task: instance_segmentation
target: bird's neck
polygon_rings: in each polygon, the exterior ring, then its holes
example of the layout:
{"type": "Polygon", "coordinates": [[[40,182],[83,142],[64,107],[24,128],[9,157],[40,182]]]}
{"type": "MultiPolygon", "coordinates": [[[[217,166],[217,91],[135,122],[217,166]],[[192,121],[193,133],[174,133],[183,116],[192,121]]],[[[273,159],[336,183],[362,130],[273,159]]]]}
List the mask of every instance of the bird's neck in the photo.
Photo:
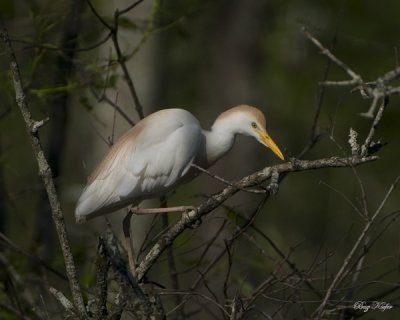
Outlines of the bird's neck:
{"type": "Polygon", "coordinates": [[[226,128],[214,125],[210,131],[203,130],[204,139],[203,150],[203,156],[199,163],[200,166],[208,167],[212,165],[224,155],[232,148],[234,142],[235,136],[235,132],[226,128]]]}

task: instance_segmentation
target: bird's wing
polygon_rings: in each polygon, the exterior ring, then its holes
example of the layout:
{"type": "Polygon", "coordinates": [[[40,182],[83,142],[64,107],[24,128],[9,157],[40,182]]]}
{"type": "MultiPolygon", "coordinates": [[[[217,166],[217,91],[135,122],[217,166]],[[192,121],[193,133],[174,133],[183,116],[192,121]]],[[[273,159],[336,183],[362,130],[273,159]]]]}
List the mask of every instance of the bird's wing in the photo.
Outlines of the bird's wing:
{"type": "Polygon", "coordinates": [[[112,147],[108,155],[99,166],[79,199],[75,214],[78,221],[110,212],[132,203],[136,203],[142,199],[148,198],[166,192],[171,189],[174,185],[188,170],[198,151],[201,139],[201,130],[197,121],[194,117],[194,121],[182,121],[175,119],[161,123],[157,126],[147,126],[133,138],[125,135],[112,147]]]}

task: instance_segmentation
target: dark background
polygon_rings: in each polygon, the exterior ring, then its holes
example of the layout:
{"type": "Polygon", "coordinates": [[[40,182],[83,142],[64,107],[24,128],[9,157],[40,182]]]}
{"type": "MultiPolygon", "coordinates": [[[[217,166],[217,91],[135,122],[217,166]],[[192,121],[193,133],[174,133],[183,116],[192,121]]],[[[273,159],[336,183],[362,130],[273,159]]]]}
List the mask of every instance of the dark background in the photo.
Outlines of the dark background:
{"type": "MultiPolygon", "coordinates": [[[[119,37],[123,52],[129,55],[128,66],[146,115],[161,108],[181,107],[191,111],[208,130],[219,113],[234,105],[245,103],[259,107],[266,114],[268,131],[288,157],[296,157],[308,142],[317,105],[321,100],[320,132],[325,133],[321,140],[304,158],[311,159],[350,154],[348,136],[350,127],[357,130],[361,142],[368,131],[372,121],[358,115],[368,110],[370,102],[351,92],[352,87],[323,87],[318,84],[326,73],[329,80],[347,80],[347,74],[328,62],[300,31],[305,27],[340,59],[367,81],[374,79],[399,65],[399,22],[400,2],[354,1],[191,1],[145,1],[121,19],[119,37]]],[[[98,235],[104,233],[105,221],[102,217],[81,227],[74,224],[73,209],[87,177],[108,148],[104,140],[115,139],[130,126],[119,114],[114,121],[114,109],[107,103],[97,101],[93,93],[106,92],[111,101],[116,102],[135,123],[139,118],[118,65],[109,62],[116,57],[110,40],[96,46],[107,34],[105,28],[92,13],[85,1],[1,1],[0,9],[13,41],[34,119],[51,118],[41,132],[41,138],[56,181],[82,283],[89,286],[93,279],[93,262],[98,235]],[[68,50],[56,50],[57,46],[68,50]]],[[[399,98],[392,96],[375,138],[388,143],[379,153],[380,160],[354,169],[328,169],[290,174],[282,183],[278,193],[269,200],[254,224],[266,234],[286,253],[292,251],[291,258],[301,270],[307,270],[318,261],[324,261],[310,273],[320,288],[326,288],[359,235],[364,222],[348,202],[360,207],[363,191],[371,214],[378,208],[391,184],[399,174],[399,98]]],[[[57,270],[63,270],[63,262],[47,202],[20,113],[15,105],[7,58],[1,50],[0,62],[0,230],[22,249],[42,258],[57,270]]],[[[355,297],[367,297],[399,285],[399,224],[395,219],[388,229],[384,231],[366,256],[355,297]]],[[[247,295],[276,267],[277,258],[267,243],[254,236],[259,247],[244,238],[236,244],[232,289],[247,295]]],[[[235,180],[281,160],[249,138],[239,137],[232,151],[210,170],[228,180],[235,180]]],[[[196,250],[189,251],[215,233],[219,221],[226,218],[226,209],[221,208],[209,216],[195,232],[186,233],[177,240],[178,268],[185,269],[197,255],[196,250]]],[[[169,200],[169,204],[199,204],[204,196],[220,190],[224,185],[208,177],[203,176],[183,187],[169,200]]],[[[27,286],[35,286],[43,276],[25,256],[3,249],[1,253],[7,256],[27,286]]],[[[242,193],[226,202],[238,213],[245,215],[260,203],[260,196],[242,193]]],[[[94,6],[110,22],[115,9],[129,6],[129,1],[93,1],[94,6]]],[[[150,274],[154,280],[170,286],[165,258],[150,274]]],[[[138,244],[146,232],[150,218],[134,218],[133,228],[138,244]]],[[[400,209],[399,191],[395,190],[382,211],[382,217],[400,209]]],[[[378,319],[393,319],[398,311],[368,313],[378,319]]],[[[188,273],[181,277],[182,289],[188,288],[196,275],[188,273]]],[[[120,233],[121,215],[109,216],[115,232],[120,233]]],[[[223,269],[216,267],[210,280],[216,288],[223,269]]],[[[63,280],[50,276],[49,283],[53,286],[67,286],[63,280]]],[[[223,237],[232,233],[232,227],[225,229],[215,248],[223,247],[223,237]]],[[[399,295],[395,292],[381,301],[399,302],[399,295]]],[[[384,220],[372,230],[371,240],[381,231],[384,220]]],[[[304,300],[311,299],[305,292],[304,300]]]]}

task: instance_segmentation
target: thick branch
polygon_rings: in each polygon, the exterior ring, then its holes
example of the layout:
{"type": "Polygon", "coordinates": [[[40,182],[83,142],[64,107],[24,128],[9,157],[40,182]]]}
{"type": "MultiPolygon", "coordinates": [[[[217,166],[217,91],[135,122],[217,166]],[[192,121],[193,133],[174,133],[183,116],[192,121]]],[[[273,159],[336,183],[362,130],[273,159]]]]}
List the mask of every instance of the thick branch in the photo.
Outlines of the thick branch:
{"type": "Polygon", "coordinates": [[[262,183],[271,177],[273,172],[278,172],[279,174],[325,168],[353,167],[371,161],[378,160],[377,156],[361,158],[352,156],[354,157],[342,158],[334,157],[315,160],[297,160],[265,168],[234,183],[234,186],[229,186],[210,197],[197,208],[197,211],[191,211],[187,214],[182,216],[182,218],[164,234],[150,250],[142,261],[137,269],[137,274],[138,280],[141,280],[161,254],[179,235],[196,221],[213,210],[241,189],[246,188],[253,187],[262,183]]]}
{"type": "Polygon", "coordinates": [[[66,271],[68,278],[74,302],[76,307],[79,311],[82,318],[86,318],[86,313],[81,292],[77,278],[75,266],[70,248],[62,210],[58,198],[54,183],[52,177],[52,172],[44,155],[39,138],[37,128],[37,122],[32,119],[27,103],[24,91],[22,86],[19,67],[5,26],[1,20],[1,28],[0,33],[1,37],[4,42],[6,51],[9,57],[14,86],[16,97],[16,102],[20,110],[25,122],[27,132],[30,138],[32,147],[39,169],[39,174],[42,180],[46,190],[51,208],[53,219],[55,223],[66,267],[66,271]]]}

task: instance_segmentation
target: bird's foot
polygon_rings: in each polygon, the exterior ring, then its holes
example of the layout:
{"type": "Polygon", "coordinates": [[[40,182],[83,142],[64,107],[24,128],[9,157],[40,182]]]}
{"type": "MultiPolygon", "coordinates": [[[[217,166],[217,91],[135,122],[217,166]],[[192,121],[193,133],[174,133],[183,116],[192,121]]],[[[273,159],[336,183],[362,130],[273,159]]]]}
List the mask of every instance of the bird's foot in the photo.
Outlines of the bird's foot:
{"type": "Polygon", "coordinates": [[[192,220],[193,218],[197,213],[197,208],[195,207],[191,207],[189,208],[183,212],[182,217],[183,215],[185,226],[186,226],[191,229],[194,229],[200,226],[201,222],[201,218],[195,219],[197,220],[192,220]]]}
{"type": "Polygon", "coordinates": [[[279,173],[276,169],[272,169],[270,181],[269,185],[267,187],[268,191],[273,195],[277,193],[279,189],[279,173]]]}

